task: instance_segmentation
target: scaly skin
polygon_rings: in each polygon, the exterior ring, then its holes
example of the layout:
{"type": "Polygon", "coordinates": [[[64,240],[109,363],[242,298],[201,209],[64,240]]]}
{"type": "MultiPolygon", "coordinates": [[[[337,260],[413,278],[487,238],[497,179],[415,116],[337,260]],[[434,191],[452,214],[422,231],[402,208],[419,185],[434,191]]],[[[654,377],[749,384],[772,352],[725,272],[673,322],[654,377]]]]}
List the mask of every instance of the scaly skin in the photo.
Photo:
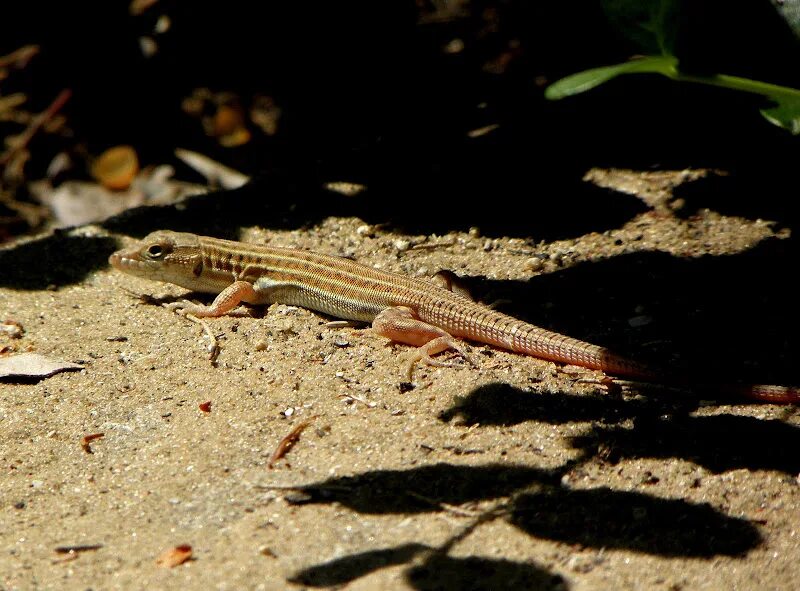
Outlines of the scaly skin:
{"type": "MultiPolygon", "coordinates": [[[[344,258],[305,251],[236,242],[184,233],[160,231],[149,235],[133,248],[113,253],[108,261],[117,269],[136,276],[175,284],[194,291],[219,294],[210,306],[186,303],[173,306],[196,316],[220,316],[243,301],[252,304],[282,303],[300,306],[345,319],[371,322],[377,332],[395,340],[421,347],[414,359],[436,364],[429,356],[448,348],[464,351],[453,337],[462,338],[553,361],[602,371],[612,375],[652,381],[663,380],[662,374],[646,365],[616,354],[606,348],[553,332],[500,313],[429,281],[375,269],[344,258]]],[[[800,401],[800,389],[781,386],[754,385],[734,388],[738,393],[769,402],[787,403],[800,401]]]]}

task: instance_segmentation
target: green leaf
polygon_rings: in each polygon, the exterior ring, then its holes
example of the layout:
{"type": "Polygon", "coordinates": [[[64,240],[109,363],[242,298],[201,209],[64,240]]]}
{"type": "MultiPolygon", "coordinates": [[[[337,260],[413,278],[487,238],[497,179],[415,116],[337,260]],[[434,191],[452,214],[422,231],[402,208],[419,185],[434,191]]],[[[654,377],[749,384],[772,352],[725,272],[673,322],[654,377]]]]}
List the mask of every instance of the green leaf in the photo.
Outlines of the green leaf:
{"type": "Polygon", "coordinates": [[[645,53],[656,53],[664,55],[672,55],[674,51],[675,40],[677,35],[680,7],[680,0],[602,0],[602,6],[611,24],[637,45],[645,53]]]}
{"type": "Polygon", "coordinates": [[[647,57],[609,66],[601,67],[583,71],[563,78],[548,86],[544,93],[546,98],[550,100],[556,100],[581,93],[591,89],[620,75],[635,73],[656,73],[671,77],[676,76],[677,59],[670,56],[650,56],[647,57]]]}
{"type": "Polygon", "coordinates": [[[761,110],[762,115],[770,122],[787,130],[794,135],[800,135],[800,98],[796,97],[782,96],[773,96],[769,98],[776,104],[774,106],[767,108],[761,110]]]}

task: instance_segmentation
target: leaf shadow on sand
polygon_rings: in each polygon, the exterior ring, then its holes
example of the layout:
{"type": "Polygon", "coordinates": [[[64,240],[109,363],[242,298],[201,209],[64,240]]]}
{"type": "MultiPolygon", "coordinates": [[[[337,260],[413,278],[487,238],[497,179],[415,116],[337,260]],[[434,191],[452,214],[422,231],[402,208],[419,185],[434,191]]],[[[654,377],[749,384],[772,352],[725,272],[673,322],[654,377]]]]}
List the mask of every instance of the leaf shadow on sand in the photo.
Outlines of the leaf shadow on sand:
{"type": "MultiPolygon", "coordinates": [[[[745,519],[728,516],[708,505],[661,498],[643,493],[615,491],[605,487],[585,490],[572,490],[561,483],[561,470],[544,470],[517,465],[492,464],[468,466],[441,463],[408,470],[378,470],[353,476],[332,478],[297,488],[305,495],[299,504],[338,504],[363,514],[409,514],[443,512],[446,506],[500,500],[500,507],[478,516],[466,529],[475,528],[488,520],[503,519],[531,537],[595,548],[614,548],[669,557],[710,557],[718,555],[737,556],[759,545],[762,539],[757,527],[745,519]]],[[[464,572],[489,573],[504,572],[507,579],[537,581],[532,588],[563,588],[564,583],[556,575],[536,565],[474,556],[464,559],[446,556],[452,541],[434,550],[413,544],[345,556],[328,563],[310,566],[295,574],[291,580],[318,586],[349,581],[390,565],[408,564],[406,579],[418,589],[457,589],[464,572]],[[434,563],[444,572],[431,568],[434,563]]],[[[465,588],[494,588],[489,585],[465,588]]]]}

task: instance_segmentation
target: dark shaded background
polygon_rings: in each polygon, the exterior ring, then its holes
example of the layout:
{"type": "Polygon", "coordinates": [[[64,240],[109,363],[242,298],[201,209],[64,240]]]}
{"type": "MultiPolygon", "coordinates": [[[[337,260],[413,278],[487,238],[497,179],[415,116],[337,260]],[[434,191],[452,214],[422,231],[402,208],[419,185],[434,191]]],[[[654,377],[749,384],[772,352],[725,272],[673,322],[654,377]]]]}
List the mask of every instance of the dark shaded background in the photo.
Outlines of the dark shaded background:
{"type": "MultiPolygon", "coordinates": [[[[222,3],[162,1],[137,18],[128,14],[128,2],[13,3],[0,23],[0,46],[5,52],[26,43],[41,43],[43,53],[27,68],[2,84],[8,93],[18,87],[43,107],[65,86],[75,92],[64,113],[91,154],[118,143],[133,143],[145,163],[172,161],[177,146],[198,150],[251,174],[282,174],[291,184],[332,177],[368,182],[372,196],[361,216],[388,219],[411,230],[454,229],[478,224],[489,233],[534,235],[565,217],[600,214],[579,177],[591,166],[646,168],[717,167],[732,173],[722,184],[727,203],[712,204],[723,211],[793,222],[795,209],[792,176],[797,160],[797,139],[766,123],[758,113],[759,97],[646,77],[622,79],[574,99],[551,103],[542,98],[543,85],[573,71],[628,59],[637,49],[608,26],[597,0],[568,2],[475,1],[443,19],[428,2],[247,2],[232,0],[222,3]],[[283,110],[278,136],[258,138],[241,148],[223,149],[180,110],[180,101],[196,87],[273,95],[283,110]],[[160,50],[153,59],[142,58],[137,39],[150,34],[159,14],[169,14],[173,27],[157,38],[160,50]],[[468,129],[499,123],[498,131],[475,140],[465,137],[468,129]],[[465,50],[454,56],[441,48],[455,37],[464,40],[465,50]],[[488,72],[500,62],[507,64],[499,73],[488,72]],[[535,208],[536,220],[523,214],[535,208]]],[[[693,71],[719,71],[800,86],[798,41],[766,0],[731,3],[719,0],[687,3],[678,45],[685,65],[693,71]]],[[[30,178],[48,162],[31,162],[30,178]]]]}

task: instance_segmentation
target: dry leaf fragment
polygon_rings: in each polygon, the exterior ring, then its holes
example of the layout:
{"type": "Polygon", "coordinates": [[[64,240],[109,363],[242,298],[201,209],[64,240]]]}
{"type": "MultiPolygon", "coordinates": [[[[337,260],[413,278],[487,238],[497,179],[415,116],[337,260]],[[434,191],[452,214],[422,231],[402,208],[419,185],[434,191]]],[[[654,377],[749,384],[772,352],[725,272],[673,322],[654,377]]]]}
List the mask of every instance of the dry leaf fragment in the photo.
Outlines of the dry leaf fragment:
{"type": "Polygon", "coordinates": [[[13,110],[26,102],[27,96],[23,93],[17,92],[4,96],[0,96],[0,114],[13,110]]]}
{"type": "Polygon", "coordinates": [[[26,45],[6,55],[0,56],[0,68],[11,67],[24,68],[33,56],[34,57],[39,51],[39,45],[26,45]]]}
{"type": "Polygon", "coordinates": [[[0,359],[0,378],[13,377],[24,378],[49,377],[62,371],[75,370],[83,369],[84,366],[74,363],[52,359],[40,354],[34,353],[22,353],[0,359]]]}
{"type": "Polygon", "coordinates": [[[212,120],[211,135],[217,137],[229,135],[235,132],[238,128],[242,126],[244,122],[244,116],[241,109],[233,106],[225,105],[221,105],[217,110],[212,120]]]}
{"type": "Polygon", "coordinates": [[[132,0],[129,5],[129,13],[133,16],[138,16],[145,12],[149,8],[156,4],[159,0],[132,0]]]}
{"type": "Polygon", "coordinates": [[[202,412],[206,413],[210,413],[211,411],[211,407],[212,403],[211,401],[207,401],[199,404],[199,408],[202,412]]]}
{"type": "Polygon", "coordinates": [[[161,14],[158,18],[153,28],[153,33],[160,35],[168,32],[171,27],[171,20],[169,16],[165,14],[161,14]]]}
{"type": "Polygon", "coordinates": [[[217,184],[223,188],[228,189],[235,189],[247,183],[251,179],[248,176],[234,169],[221,164],[200,153],[184,149],[178,148],[175,151],[176,157],[205,177],[212,184],[217,184]]]}
{"type": "Polygon", "coordinates": [[[133,147],[125,145],[120,145],[109,149],[102,153],[91,165],[91,175],[105,187],[114,190],[122,190],[129,187],[139,170],[139,164],[137,154],[133,147]]]}
{"type": "Polygon", "coordinates": [[[104,433],[95,433],[88,435],[84,436],[81,440],[81,446],[83,450],[87,453],[91,454],[93,452],[90,446],[90,443],[95,440],[104,437],[104,433]]]}
{"type": "Polygon", "coordinates": [[[192,546],[187,544],[182,544],[166,550],[156,559],[156,564],[167,568],[171,568],[182,564],[191,559],[192,555],[192,546]]]}
{"type": "Polygon", "coordinates": [[[478,128],[468,131],[466,135],[470,138],[476,138],[490,133],[500,127],[500,124],[490,124],[483,127],[478,128]]]}
{"type": "Polygon", "coordinates": [[[271,457],[268,464],[268,468],[272,469],[274,464],[288,453],[298,441],[301,434],[313,421],[315,417],[311,417],[311,418],[298,424],[292,431],[281,440],[271,457]]]}
{"type": "Polygon", "coordinates": [[[326,190],[333,191],[348,197],[357,195],[365,191],[367,187],[362,184],[344,181],[335,181],[324,183],[323,186],[326,190]]]}
{"type": "Polygon", "coordinates": [[[130,191],[123,193],[112,193],[110,189],[93,182],[74,180],[69,180],[55,187],[47,181],[35,181],[28,184],[29,189],[39,201],[48,206],[52,212],[58,227],[65,227],[90,223],[104,220],[129,208],[143,204],[145,200],[143,195],[137,191],[130,191]]]}
{"type": "Polygon", "coordinates": [[[244,120],[244,114],[240,107],[222,104],[217,110],[213,117],[207,125],[207,131],[209,135],[216,137],[220,144],[226,147],[235,147],[247,143],[250,139],[250,131],[245,127],[244,120]]]}
{"type": "Polygon", "coordinates": [[[142,54],[145,58],[151,58],[158,53],[158,45],[156,41],[151,37],[147,36],[140,36],[139,39],[139,44],[140,50],[142,54]]]}
{"type": "Polygon", "coordinates": [[[278,130],[278,124],[281,114],[281,110],[272,97],[262,95],[254,97],[250,112],[250,119],[256,125],[268,136],[272,136],[276,134],[278,130]]]}
{"type": "Polygon", "coordinates": [[[225,147],[236,147],[245,144],[251,140],[251,135],[248,129],[244,127],[238,127],[230,134],[218,137],[219,144],[225,147]]]}

